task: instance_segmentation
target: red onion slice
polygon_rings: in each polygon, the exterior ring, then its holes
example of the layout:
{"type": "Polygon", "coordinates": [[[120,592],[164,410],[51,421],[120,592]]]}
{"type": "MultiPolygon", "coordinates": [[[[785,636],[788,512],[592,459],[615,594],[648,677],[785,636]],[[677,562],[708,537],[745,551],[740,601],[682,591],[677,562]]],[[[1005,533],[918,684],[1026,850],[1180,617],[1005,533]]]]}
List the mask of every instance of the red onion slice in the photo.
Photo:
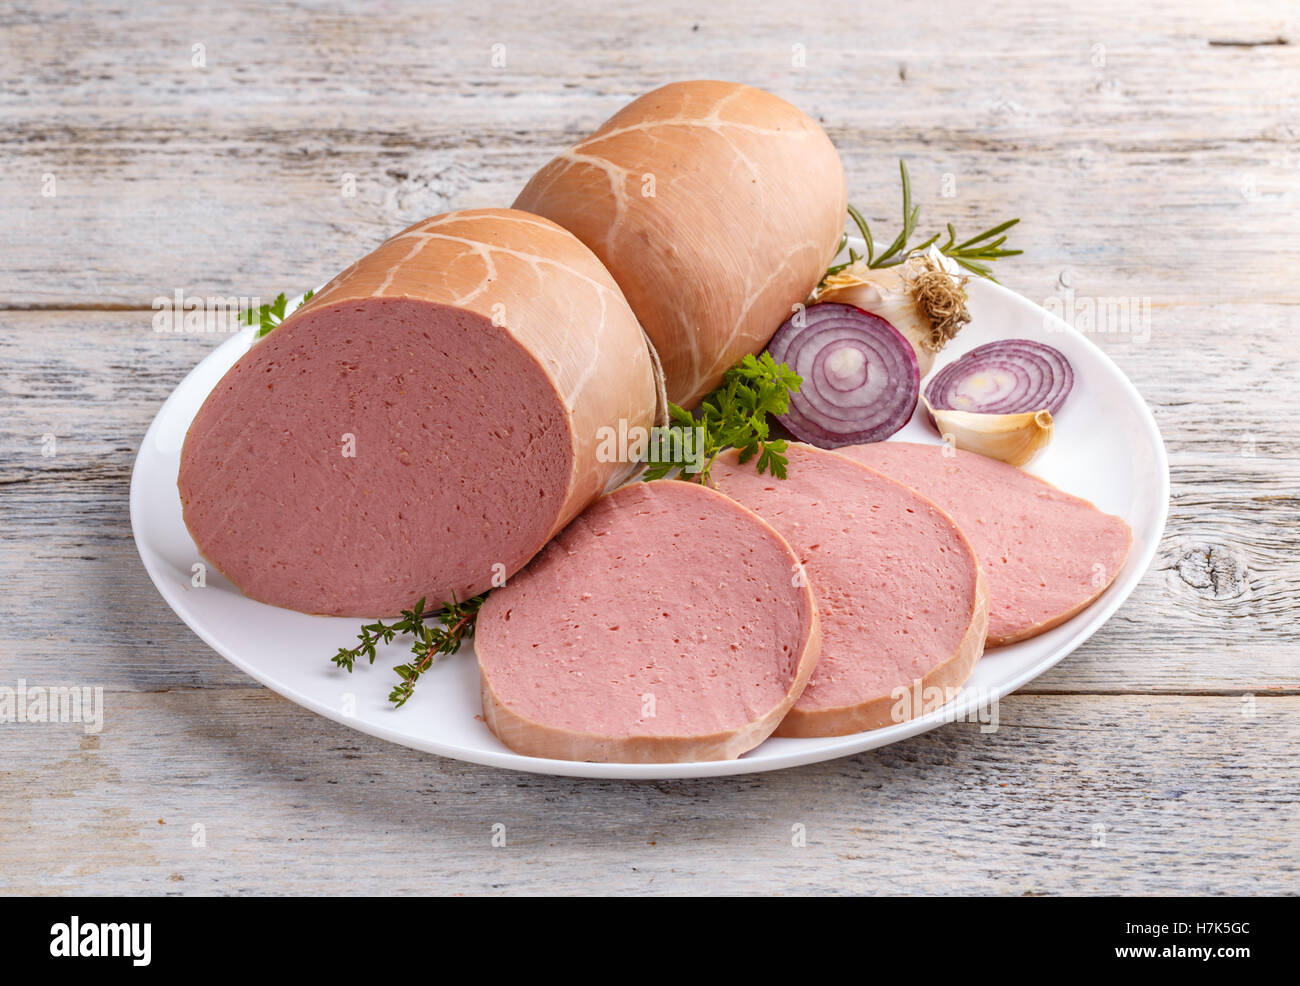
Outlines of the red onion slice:
{"type": "Polygon", "coordinates": [[[927,399],[935,409],[971,411],[982,413],[1021,413],[1045,409],[1055,415],[1073,386],[1073,370],[1065,356],[1053,347],[1027,339],[1000,340],[977,347],[942,369],[932,380],[926,391],[927,399]],[[1009,385],[1013,377],[1018,382],[1015,387],[1009,385]]]}
{"type": "Polygon", "coordinates": [[[1048,362],[1052,366],[1053,386],[1046,403],[1044,407],[1053,413],[1057,411],[1072,388],[1074,376],[1072,366],[1064,354],[1055,348],[1043,343],[1027,339],[1006,339],[984,344],[960,357],[964,359],[978,356],[995,355],[1000,351],[1021,351],[1035,354],[1048,362]]]}
{"type": "Polygon", "coordinates": [[[1045,367],[1029,365],[1016,361],[997,360],[983,363],[967,372],[958,371],[947,375],[942,384],[932,384],[926,394],[932,405],[947,409],[1000,413],[1026,399],[1026,395],[1045,394],[1049,384],[1045,367]],[[934,394],[939,396],[939,403],[934,405],[934,394]]]}
{"type": "Polygon", "coordinates": [[[911,344],[886,320],[850,305],[830,302],[810,306],[784,322],[767,348],[774,359],[787,365],[804,379],[799,391],[791,396],[789,412],[777,418],[794,437],[826,449],[880,441],[898,431],[911,417],[919,397],[920,370],[911,344]]]}

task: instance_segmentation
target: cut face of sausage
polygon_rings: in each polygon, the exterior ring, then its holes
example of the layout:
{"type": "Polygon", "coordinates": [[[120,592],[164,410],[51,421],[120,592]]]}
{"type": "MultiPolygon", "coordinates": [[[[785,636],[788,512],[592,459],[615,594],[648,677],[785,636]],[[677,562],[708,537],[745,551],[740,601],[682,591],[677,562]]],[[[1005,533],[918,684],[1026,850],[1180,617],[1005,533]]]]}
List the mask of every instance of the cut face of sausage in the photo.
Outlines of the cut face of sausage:
{"type": "Polygon", "coordinates": [[[837,451],[904,483],[930,498],[950,513],[971,540],[988,581],[991,601],[987,645],[998,646],[1032,637],[1064,622],[1092,603],[1116,577],[1130,549],[1132,537],[1128,523],[1015,467],[980,455],[943,446],[887,442],[843,448],[837,451]]]}
{"type": "Polygon", "coordinates": [[[988,610],[987,595],[973,549],[951,518],[930,501],[905,486],[834,453],[792,443],[787,480],[757,473],[752,463],[740,465],[733,451],[720,456],[711,470],[718,489],[759,514],[785,536],[806,567],[818,603],[823,635],[822,657],[803,694],[776,732],[782,736],[829,736],[882,727],[911,716],[895,711],[913,704],[900,702],[899,689],[958,689],[969,676],[982,651],[988,610]]]}
{"type": "Polygon", "coordinates": [[[278,329],[256,346],[237,374],[228,375],[194,422],[182,477],[186,519],[206,555],[249,596],[277,605],[315,612],[390,613],[428,595],[431,600],[466,598],[487,585],[491,558],[513,571],[528,561],[563,505],[574,456],[563,403],[534,359],[503,330],[475,313],[399,299],[376,298],[312,310],[286,330],[278,329]]]}
{"type": "Polygon", "coordinates": [[[332,281],[314,299],[258,343],[222,379],[198,412],[185,439],[178,482],[187,525],[202,554],[252,599],[307,612],[364,617],[391,615],[425,597],[429,604],[475,595],[523,566],[561,527],[630,466],[598,455],[599,427],[650,426],[656,399],[648,349],[634,317],[608,273],[576,239],[545,219],[505,210],[479,210],[428,219],[393,238],[332,281]]]}
{"type": "Polygon", "coordinates": [[[491,729],[510,749],[536,757],[609,762],[666,762],[732,759],[757,745],[770,734],[799,695],[817,659],[820,638],[815,603],[793,551],[767,523],[722,495],[694,484],[667,480],[628,486],[598,501],[564,530],[528,567],[490,595],[478,615],[474,642],[481,668],[484,716],[491,729]]]}

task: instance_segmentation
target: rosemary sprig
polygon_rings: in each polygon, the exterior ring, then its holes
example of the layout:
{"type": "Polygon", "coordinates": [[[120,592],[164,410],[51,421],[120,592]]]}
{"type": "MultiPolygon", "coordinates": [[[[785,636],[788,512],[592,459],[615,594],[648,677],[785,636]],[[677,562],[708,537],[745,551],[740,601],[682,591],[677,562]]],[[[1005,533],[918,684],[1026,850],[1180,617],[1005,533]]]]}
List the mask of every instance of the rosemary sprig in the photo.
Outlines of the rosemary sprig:
{"type": "Polygon", "coordinates": [[[725,375],[722,386],[703,399],[697,416],[675,404],[669,406],[671,440],[662,444],[677,457],[649,464],[643,478],[648,481],[662,478],[674,469],[682,469],[678,477],[709,485],[711,465],[721,452],[730,448],[738,449],[741,464],[757,457],[757,472],[767,472],[781,479],[786,478],[788,441],[772,438],[768,415],[785,413],[788,409],[790,395],[799,389],[803,380],[783,363],[779,364],[765,351],[760,357],[749,354],[725,375]],[[695,464],[695,458],[684,455],[693,440],[684,433],[695,428],[703,428],[702,468],[696,473],[687,472],[686,466],[695,464]]]}
{"type": "Polygon", "coordinates": [[[986,264],[980,261],[992,262],[1002,257],[1020,255],[1024,251],[1001,249],[1007,238],[1004,232],[1020,222],[1018,218],[1004,222],[960,243],[956,243],[956,233],[952,223],[947,224],[948,241],[939,248],[942,253],[954,259],[957,263],[976,274],[995,280],[986,264]]]}
{"type": "Polygon", "coordinates": [[[394,669],[401,680],[390,692],[389,701],[399,708],[410,698],[419,677],[431,668],[439,655],[455,653],[465,638],[473,635],[477,613],[486,597],[484,593],[461,603],[453,599],[436,611],[424,612],[425,599],[421,598],[411,610],[402,610],[400,619],[389,625],[380,621],[362,626],[358,638],[360,643],[354,648],[340,648],[332,660],[340,668],[352,673],[357,658],[364,657],[373,665],[378,643],[390,644],[398,635],[415,637],[412,649],[414,660],[394,669]],[[429,618],[436,619],[436,626],[426,623],[429,618]]]}
{"type": "MultiPolygon", "coordinates": [[[[286,313],[287,300],[285,295],[282,291],[271,303],[262,305],[257,310],[249,309],[243,313],[243,322],[250,325],[259,324],[257,338],[264,337],[284,320],[286,313]]],[[[295,311],[312,298],[315,290],[308,290],[295,308],[295,311]]]]}
{"type": "MultiPolygon", "coordinates": [[[[848,214],[865,241],[867,252],[865,257],[850,246],[848,260],[829,266],[822,279],[841,272],[852,264],[865,260],[867,267],[876,269],[900,265],[912,253],[925,250],[939,241],[942,234],[937,232],[916,246],[908,246],[919,220],[919,206],[913,205],[910,178],[905,161],[900,160],[899,164],[902,187],[902,230],[882,253],[876,256],[871,230],[863,214],[853,204],[848,204],[848,214]]],[[[948,239],[937,249],[964,268],[978,275],[995,281],[988,264],[1003,257],[1019,255],[1024,251],[1002,248],[1007,238],[1004,233],[1020,221],[1016,218],[997,225],[959,244],[952,223],[946,224],[948,239]]],[[[836,257],[842,252],[847,242],[847,233],[842,239],[836,257]]]]}
{"type": "MultiPolygon", "coordinates": [[[[919,219],[919,206],[913,206],[911,194],[910,176],[904,161],[900,159],[900,175],[902,183],[902,198],[903,228],[884,253],[870,261],[870,265],[877,268],[894,265],[888,262],[895,257],[894,264],[901,262],[905,255],[905,249],[919,219]]],[[[868,229],[864,219],[861,224],[863,229],[868,229]]]]}

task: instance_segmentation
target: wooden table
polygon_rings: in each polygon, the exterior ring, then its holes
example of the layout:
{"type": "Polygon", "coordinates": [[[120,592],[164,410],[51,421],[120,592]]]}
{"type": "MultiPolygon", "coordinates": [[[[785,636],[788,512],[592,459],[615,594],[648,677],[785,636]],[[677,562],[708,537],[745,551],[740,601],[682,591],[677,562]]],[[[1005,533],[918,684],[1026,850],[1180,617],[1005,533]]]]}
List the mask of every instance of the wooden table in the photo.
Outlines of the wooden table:
{"type": "Polygon", "coordinates": [[[0,489],[0,683],[102,685],[106,722],[97,736],[75,725],[0,724],[0,888],[13,893],[1137,893],[1297,892],[1300,769],[1300,421],[1295,364],[1300,352],[1300,37],[1295,4],[1254,2],[869,4],[724,0],[626,5],[617,17],[580,3],[404,4],[219,4],[206,11],[174,0],[81,10],[41,1],[0,12],[0,489]],[[1003,703],[999,732],[954,724],[885,749],[811,767],[729,779],[656,783],[600,782],[505,773],[401,749],[314,716],[262,688],[210,651],[163,604],[137,560],[126,505],[136,445],[169,390],[222,336],[155,333],[151,302],[174,293],[272,296],[317,284],[406,223],[453,207],[507,205],[532,170],[639,92],[691,76],[736,79],[775,90],[820,119],[843,154],[853,198],[883,225],[895,223],[898,157],[908,158],[924,218],[973,231],[1011,214],[1024,217],[1000,279],[1027,296],[1149,300],[1151,317],[1135,331],[1093,335],[1150,401],[1168,445],[1174,482],[1170,518],[1158,561],[1117,617],[1062,665],[1003,703]]]}

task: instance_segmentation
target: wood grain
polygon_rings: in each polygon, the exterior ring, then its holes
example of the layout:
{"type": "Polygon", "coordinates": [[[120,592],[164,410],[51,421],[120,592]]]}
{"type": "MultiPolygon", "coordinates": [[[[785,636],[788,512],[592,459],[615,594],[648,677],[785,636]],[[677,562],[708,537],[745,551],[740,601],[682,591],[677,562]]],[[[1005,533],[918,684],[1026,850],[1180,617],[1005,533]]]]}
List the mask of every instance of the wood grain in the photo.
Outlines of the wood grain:
{"type": "Polygon", "coordinates": [[[926,7],[671,1],[594,18],[583,3],[412,4],[229,5],[204,11],[173,0],[146,6],[23,4],[0,13],[0,683],[94,683],[106,689],[106,728],[92,737],[69,725],[1,724],[0,887],[4,892],[163,893],[1208,893],[1297,892],[1300,699],[1300,417],[1294,367],[1300,335],[1300,46],[1294,6],[1283,3],[1001,3],[996,11],[947,0],[926,7]],[[149,420],[186,371],[225,336],[155,333],[150,304],[175,292],[269,297],[318,284],[401,226],[452,206],[507,205],[532,170],[640,91],[689,76],[737,79],[775,90],[822,120],[844,157],[852,195],[881,231],[897,224],[897,157],[908,158],[925,225],[950,219],[963,231],[1022,215],[1002,282],[1032,299],[1135,299],[1151,313],[1134,331],[1091,333],[1150,402],[1168,445],[1174,490],[1159,559],[1120,613],[1068,660],[1004,703],[997,734],[958,724],[858,757],[773,774],[654,785],[513,775],[410,752],[321,720],[262,689],[209,650],[163,604],[137,561],[126,510],[131,462],[149,420]],[[491,848],[492,824],[506,825],[507,847],[491,848]],[[807,847],[791,846],[793,824],[806,826],[807,847]],[[192,846],[192,825],[205,825],[207,846],[192,846]]]}
{"type": "Polygon", "coordinates": [[[0,889],[24,893],[312,893],[328,895],[407,893],[854,894],[921,893],[1274,893],[1294,890],[1300,839],[1292,764],[1258,755],[1295,747],[1300,697],[1258,698],[1252,717],[1236,697],[1015,696],[1003,702],[997,732],[955,724],[877,751],[808,767],[731,779],[649,782],[590,781],[493,771],[396,748],[311,714],[264,690],[206,688],[111,696],[99,736],[73,726],[35,725],[16,729],[15,753],[1,769],[7,826],[0,889]]]}
{"type": "Polygon", "coordinates": [[[923,214],[968,228],[1015,213],[1025,217],[1017,239],[1031,257],[1007,275],[1009,285],[1035,297],[1053,289],[1061,269],[1075,270],[1079,292],[1227,301],[1294,297],[1294,204],[1300,191],[1300,47],[1212,47],[1210,38],[1268,37],[1286,29],[1286,4],[1128,4],[1111,0],[1082,8],[1015,1],[990,20],[959,1],[936,4],[920,25],[916,13],[819,2],[784,10],[728,0],[702,14],[694,3],[657,4],[594,24],[578,4],[539,18],[528,0],[508,0],[478,12],[457,4],[395,5],[355,19],[336,9],[258,11],[255,33],[239,4],[199,14],[175,0],[122,17],[61,18],[56,32],[41,15],[11,14],[0,52],[6,94],[0,108],[0,224],[11,246],[0,260],[0,303],[12,305],[123,304],[143,306],[179,287],[202,293],[274,293],[322,281],[399,228],[447,208],[504,205],[543,162],[642,90],[676,78],[720,76],[764,85],[822,119],[845,159],[851,193],[874,220],[896,219],[896,158],[910,159],[923,214]],[[492,45],[505,45],[505,67],[492,67],[492,45]],[[205,44],[203,68],[191,66],[193,44],[205,44]],[[955,178],[955,197],[940,197],[944,174],[955,178]],[[356,178],[356,197],[343,196],[343,175],[356,178]],[[56,177],[53,198],[40,195],[46,174],[56,177]],[[793,66],[795,45],[803,45],[805,65],[793,66]]]}

